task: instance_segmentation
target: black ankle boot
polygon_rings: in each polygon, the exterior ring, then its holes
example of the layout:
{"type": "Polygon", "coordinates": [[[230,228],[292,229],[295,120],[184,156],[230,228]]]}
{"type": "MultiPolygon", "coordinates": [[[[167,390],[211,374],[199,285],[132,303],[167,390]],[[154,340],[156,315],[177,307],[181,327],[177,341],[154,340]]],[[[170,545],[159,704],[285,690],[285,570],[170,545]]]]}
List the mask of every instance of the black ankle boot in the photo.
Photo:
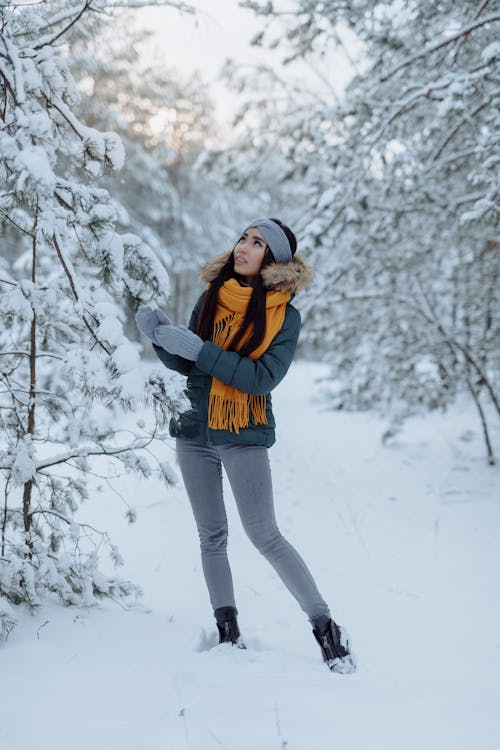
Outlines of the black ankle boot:
{"type": "Polygon", "coordinates": [[[215,610],[214,612],[217,624],[217,628],[219,633],[219,644],[224,643],[230,643],[240,648],[247,648],[242,640],[237,621],[237,610],[233,607],[222,607],[215,610]]]}
{"type": "Polygon", "coordinates": [[[340,627],[330,618],[324,617],[320,617],[313,621],[313,633],[320,647],[323,658],[330,670],[336,672],[344,674],[354,672],[356,668],[356,662],[350,650],[350,644],[347,635],[344,630],[340,627]]]}

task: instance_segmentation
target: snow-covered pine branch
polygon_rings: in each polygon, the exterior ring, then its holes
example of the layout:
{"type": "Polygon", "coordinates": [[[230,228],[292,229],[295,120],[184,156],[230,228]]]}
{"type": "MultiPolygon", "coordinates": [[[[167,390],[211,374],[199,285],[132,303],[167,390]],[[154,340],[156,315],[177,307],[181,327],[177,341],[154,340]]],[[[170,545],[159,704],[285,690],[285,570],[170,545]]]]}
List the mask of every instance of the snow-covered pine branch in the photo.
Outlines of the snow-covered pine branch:
{"type": "Polygon", "coordinates": [[[147,478],[154,471],[166,480],[169,473],[162,462],[151,462],[150,442],[161,438],[160,423],[183,407],[181,388],[170,383],[165,368],[145,374],[139,366],[139,346],[125,336],[125,303],[154,302],[164,305],[169,289],[169,276],[151,248],[135,234],[117,233],[117,209],[108,191],[99,186],[95,178],[123,168],[124,150],[117,134],[90,127],[73,111],[80,97],[69,67],[65,40],[95,29],[102,17],[93,13],[106,7],[104,0],[52,1],[29,7],[7,2],[0,3],[0,230],[9,241],[0,261],[0,312],[3,324],[0,333],[0,487],[4,498],[0,515],[0,635],[6,636],[16,619],[11,604],[37,605],[48,594],[68,603],[90,605],[103,596],[134,597],[139,591],[132,583],[101,575],[99,559],[106,547],[113,563],[120,564],[120,557],[106,533],[77,523],[79,503],[86,498],[95,461],[107,461],[147,478]],[[159,421],[148,430],[143,427],[121,441],[114,425],[122,409],[145,401],[154,404],[159,421]]]}

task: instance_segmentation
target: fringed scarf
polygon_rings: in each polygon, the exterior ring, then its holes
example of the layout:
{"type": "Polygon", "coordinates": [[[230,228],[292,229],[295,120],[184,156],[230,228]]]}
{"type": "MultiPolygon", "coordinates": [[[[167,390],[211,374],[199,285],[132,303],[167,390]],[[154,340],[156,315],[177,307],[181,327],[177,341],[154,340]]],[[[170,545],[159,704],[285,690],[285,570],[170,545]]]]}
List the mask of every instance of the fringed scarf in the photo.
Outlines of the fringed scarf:
{"type": "MultiPolygon", "coordinates": [[[[210,428],[216,430],[227,430],[239,434],[240,429],[248,427],[251,415],[255,424],[267,424],[266,409],[266,395],[258,395],[246,393],[213,378],[209,399],[208,422],[210,428]]],[[[227,350],[241,326],[253,289],[249,287],[240,286],[236,279],[228,279],[219,290],[218,302],[215,315],[212,339],[213,343],[227,350]]],[[[266,297],[266,324],[264,337],[260,345],[248,355],[251,359],[256,360],[266,351],[273,339],[283,326],[287,303],[291,296],[289,292],[268,291],[266,297]]],[[[240,350],[251,336],[252,329],[251,325],[235,349],[240,350]]]]}

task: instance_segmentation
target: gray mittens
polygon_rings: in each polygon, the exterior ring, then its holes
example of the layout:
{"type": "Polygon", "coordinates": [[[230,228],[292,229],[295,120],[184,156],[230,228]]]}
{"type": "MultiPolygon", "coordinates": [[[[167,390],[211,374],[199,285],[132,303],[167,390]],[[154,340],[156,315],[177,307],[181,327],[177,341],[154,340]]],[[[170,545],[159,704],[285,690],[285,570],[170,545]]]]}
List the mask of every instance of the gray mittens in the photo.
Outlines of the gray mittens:
{"type": "Polygon", "coordinates": [[[157,308],[153,309],[149,306],[141,306],[138,310],[135,317],[139,330],[155,344],[161,347],[171,354],[175,354],[189,360],[195,361],[203,345],[203,340],[187,328],[174,326],[166,315],[157,308]]]}
{"type": "Polygon", "coordinates": [[[155,329],[161,324],[169,325],[172,323],[169,319],[162,311],[157,308],[153,309],[149,306],[142,305],[138,310],[135,316],[136,323],[139,329],[143,334],[156,343],[154,336],[155,329]]]}
{"type": "Polygon", "coordinates": [[[189,360],[196,361],[204,342],[200,337],[185,327],[180,327],[162,324],[158,325],[154,333],[154,342],[170,353],[178,355],[189,360]]]}

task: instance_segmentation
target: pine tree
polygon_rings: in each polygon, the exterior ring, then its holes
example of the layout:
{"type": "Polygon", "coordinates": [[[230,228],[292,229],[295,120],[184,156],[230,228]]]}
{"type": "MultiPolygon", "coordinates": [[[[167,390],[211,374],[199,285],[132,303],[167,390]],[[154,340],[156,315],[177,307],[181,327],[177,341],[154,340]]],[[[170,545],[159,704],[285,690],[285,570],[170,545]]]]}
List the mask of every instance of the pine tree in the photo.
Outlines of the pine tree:
{"type": "MultiPolygon", "coordinates": [[[[17,618],[12,604],[38,605],[48,593],[69,604],[90,605],[103,596],[126,597],[138,594],[138,587],[115,576],[105,577],[99,569],[99,555],[106,547],[114,563],[120,565],[120,554],[106,533],[78,521],[78,507],[88,494],[88,478],[94,457],[103,457],[145,477],[157,470],[168,484],[173,477],[169,466],[148,460],[148,446],[160,433],[166,418],[181,407],[182,397],[166,378],[167,370],[145,376],[140,367],[139,348],[124,336],[123,297],[163,304],[168,293],[168,276],[149,247],[137,235],[116,233],[117,211],[109,193],[99,186],[99,176],[120,170],[124,162],[123,146],[116,133],[91,128],[73,113],[79,97],[62,45],[74,33],[90,34],[96,22],[90,13],[103,3],[52,2],[26,7],[0,0],[0,172],[1,178],[0,213],[2,237],[8,237],[8,253],[0,262],[1,309],[0,466],[3,502],[0,517],[0,635],[6,636],[17,618]],[[145,398],[156,407],[156,424],[151,431],[139,425],[135,434],[119,431],[117,416],[122,409],[136,406],[145,398]]],[[[134,521],[134,509],[127,509],[128,519],[134,521]]]]}

